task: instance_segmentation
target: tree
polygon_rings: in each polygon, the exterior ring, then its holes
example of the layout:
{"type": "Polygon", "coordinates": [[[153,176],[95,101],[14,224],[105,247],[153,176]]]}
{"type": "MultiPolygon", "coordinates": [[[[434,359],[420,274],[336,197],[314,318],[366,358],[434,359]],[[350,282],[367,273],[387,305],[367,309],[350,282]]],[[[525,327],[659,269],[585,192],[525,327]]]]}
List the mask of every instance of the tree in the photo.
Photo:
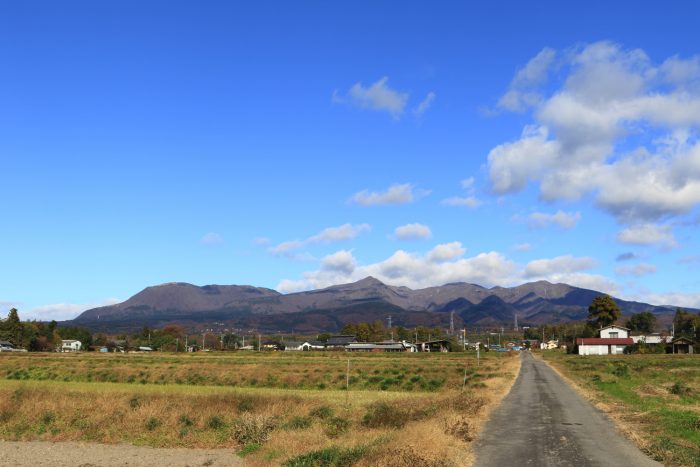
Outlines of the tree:
{"type": "Polygon", "coordinates": [[[588,323],[593,326],[598,327],[604,327],[613,324],[620,316],[620,310],[613,298],[608,295],[603,295],[594,298],[588,308],[588,323]]]}
{"type": "Polygon", "coordinates": [[[16,308],[9,309],[8,317],[0,323],[0,338],[3,339],[8,340],[18,347],[22,344],[22,324],[18,315],[18,312],[16,308]]]}
{"type": "Polygon", "coordinates": [[[626,327],[633,331],[637,331],[645,333],[649,333],[653,332],[656,324],[656,316],[649,311],[645,311],[637,314],[633,314],[626,322],[626,327]]]}

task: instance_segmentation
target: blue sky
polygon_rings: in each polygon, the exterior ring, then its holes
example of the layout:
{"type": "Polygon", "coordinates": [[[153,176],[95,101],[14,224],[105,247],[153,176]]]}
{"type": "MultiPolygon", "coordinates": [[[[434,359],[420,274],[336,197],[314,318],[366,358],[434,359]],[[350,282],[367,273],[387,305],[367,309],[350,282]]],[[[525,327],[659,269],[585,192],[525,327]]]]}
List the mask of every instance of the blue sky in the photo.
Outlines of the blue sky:
{"type": "Polygon", "coordinates": [[[489,2],[479,6],[445,2],[196,2],[28,2],[5,2],[0,8],[0,165],[3,193],[0,203],[0,314],[15,305],[23,318],[65,319],[95,305],[122,301],[147,286],[171,281],[265,286],[287,292],[357,280],[370,274],[392,284],[420,287],[458,281],[507,286],[540,279],[583,286],[657,304],[700,306],[700,246],[696,234],[700,220],[700,64],[696,21],[700,8],[681,1],[658,7],[639,2],[587,2],[579,8],[557,2],[489,2]]]}

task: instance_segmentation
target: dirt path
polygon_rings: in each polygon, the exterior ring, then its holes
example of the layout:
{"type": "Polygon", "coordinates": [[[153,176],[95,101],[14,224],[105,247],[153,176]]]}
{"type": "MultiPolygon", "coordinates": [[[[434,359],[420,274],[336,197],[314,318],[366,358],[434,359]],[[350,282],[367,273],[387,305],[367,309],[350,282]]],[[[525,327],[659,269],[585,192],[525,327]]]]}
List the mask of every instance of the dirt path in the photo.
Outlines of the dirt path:
{"type": "Polygon", "coordinates": [[[8,441],[0,441],[0,466],[35,467],[121,467],[125,466],[132,467],[193,467],[210,466],[214,467],[235,466],[242,466],[244,462],[231,450],[210,450],[175,448],[170,449],[141,447],[129,445],[110,445],[69,442],[54,443],[41,441],[20,442],[8,441]]]}
{"type": "Polygon", "coordinates": [[[550,368],[527,352],[523,352],[521,371],[510,393],[500,407],[494,410],[475,447],[476,467],[547,466],[621,466],[650,467],[662,465],[648,458],[631,443],[616,431],[612,422],[603,414],[582,398],[550,368]]]}

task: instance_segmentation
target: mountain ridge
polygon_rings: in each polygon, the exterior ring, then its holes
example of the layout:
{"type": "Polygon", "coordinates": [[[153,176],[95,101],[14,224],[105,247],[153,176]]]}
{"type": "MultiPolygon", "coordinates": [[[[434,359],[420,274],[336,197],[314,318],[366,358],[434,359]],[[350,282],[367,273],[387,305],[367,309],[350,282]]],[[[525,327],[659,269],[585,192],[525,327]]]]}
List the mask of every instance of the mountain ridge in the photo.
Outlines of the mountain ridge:
{"type": "MultiPolygon", "coordinates": [[[[540,324],[586,319],[589,302],[603,293],[560,283],[556,284],[545,281],[530,282],[511,287],[496,286],[489,288],[476,284],[460,282],[417,289],[388,285],[373,277],[369,276],[356,282],[334,285],[314,290],[284,294],[271,289],[245,285],[209,285],[199,286],[182,282],[171,282],[148,287],[121,303],[88,310],[65,324],[79,325],[98,330],[136,329],[144,325],[155,326],[177,323],[196,328],[214,322],[235,328],[253,328],[268,331],[336,331],[347,322],[384,320],[386,313],[391,313],[395,324],[407,326],[428,325],[447,325],[453,312],[456,326],[486,326],[512,323],[517,313],[519,324],[540,324]]],[[[615,299],[624,315],[648,310],[663,318],[673,313],[675,306],[656,306],[644,303],[615,299]]]]}

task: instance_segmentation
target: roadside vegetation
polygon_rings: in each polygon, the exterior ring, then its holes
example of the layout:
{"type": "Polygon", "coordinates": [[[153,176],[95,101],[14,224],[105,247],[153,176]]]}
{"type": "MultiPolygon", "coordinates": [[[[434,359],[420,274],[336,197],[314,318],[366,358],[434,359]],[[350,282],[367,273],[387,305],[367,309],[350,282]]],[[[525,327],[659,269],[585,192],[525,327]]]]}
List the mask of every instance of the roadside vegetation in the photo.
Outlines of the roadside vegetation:
{"type": "Polygon", "coordinates": [[[622,430],[653,458],[669,466],[700,466],[700,355],[656,355],[652,354],[617,356],[597,356],[585,357],[554,352],[544,352],[543,357],[577,385],[604,410],[617,420],[622,430]]]}
{"type": "Polygon", "coordinates": [[[382,354],[243,352],[232,354],[95,354],[0,354],[0,437],[7,440],[74,440],[170,447],[234,448],[252,465],[465,465],[470,459],[470,444],[489,408],[506,393],[519,369],[519,360],[506,353],[486,353],[477,369],[474,353],[412,354],[382,354]]]}

